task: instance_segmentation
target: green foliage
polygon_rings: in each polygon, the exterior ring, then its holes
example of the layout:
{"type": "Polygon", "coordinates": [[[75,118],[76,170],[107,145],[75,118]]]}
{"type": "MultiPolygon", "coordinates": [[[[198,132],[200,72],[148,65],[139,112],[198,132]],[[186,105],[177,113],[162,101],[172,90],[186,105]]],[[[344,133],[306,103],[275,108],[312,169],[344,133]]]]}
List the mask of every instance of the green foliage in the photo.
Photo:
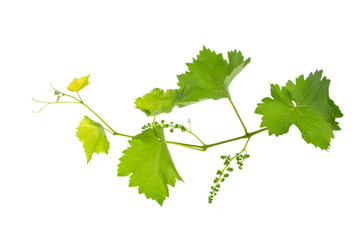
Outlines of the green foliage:
{"type": "Polygon", "coordinates": [[[163,113],[170,113],[175,106],[182,107],[205,100],[210,99],[230,98],[229,86],[232,81],[250,61],[250,58],[245,60],[241,52],[236,50],[228,52],[228,56],[229,62],[223,58],[222,54],[216,54],[215,52],[203,47],[203,49],[192,63],[187,63],[188,71],[183,74],[178,75],[178,83],[179,89],[162,90],[158,88],[153,89],[150,93],[136,99],[135,104],[136,108],[140,109],[148,116],[154,116],[163,113]]]}
{"type": "Polygon", "coordinates": [[[271,84],[271,94],[273,98],[264,98],[256,109],[255,113],[262,114],[262,118],[261,127],[267,127],[270,135],[274,134],[277,136],[287,133],[292,124],[298,127],[305,141],[323,149],[328,149],[330,145],[330,141],[334,136],[333,131],[341,129],[335,119],[343,116],[339,108],[329,97],[329,89],[330,80],[322,76],[322,71],[317,71],[310,74],[305,80],[303,74],[296,79],[296,84],[288,80],[286,86],[281,88],[276,84],[271,84]]]}
{"type": "Polygon", "coordinates": [[[144,193],[146,197],[156,200],[161,206],[165,198],[169,196],[168,184],[169,185],[174,187],[176,180],[182,180],[174,165],[165,140],[163,129],[160,125],[156,125],[154,128],[150,128],[137,135],[131,140],[129,140],[130,147],[123,151],[123,155],[120,159],[120,163],[118,166],[118,176],[127,176],[131,174],[129,184],[130,187],[139,186],[139,194],[144,193]]]}
{"type": "Polygon", "coordinates": [[[219,192],[221,185],[235,169],[229,165],[235,160],[239,170],[243,169],[243,161],[250,157],[246,152],[246,147],[253,136],[268,129],[269,135],[277,136],[287,133],[292,125],[296,126],[300,131],[304,140],[322,149],[329,149],[330,141],[334,136],[334,131],[341,129],[335,119],[343,116],[339,108],[329,96],[329,90],[330,80],[322,76],[322,71],[313,72],[305,79],[302,74],[294,83],[289,80],[283,88],[276,84],[271,84],[271,96],[263,99],[254,112],[262,115],[261,129],[252,132],[248,131],[230,96],[229,86],[233,80],[250,62],[250,58],[245,60],[240,51],[234,50],[227,53],[228,61],[222,55],[203,47],[192,63],[187,63],[188,70],[184,73],[177,76],[179,88],[166,90],[155,88],[149,93],[135,100],[135,106],[149,116],[154,116],[153,122],[143,125],[141,133],[135,136],[128,134],[117,132],[107,123],[91,108],[80,97],[79,91],[89,84],[89,75],[79,78],[75,78],[68,86],[69,92],[76,92],[75,96],[53,88],[57,101],[34,101],[45,104],[39,112],[50,104],[73,103],[83,106],[92,112],[107,128],[85,116],[77,129],[77,137],[82,141],[88,163],[94,153],[108,153],[110,145],[105,134],[105,130],[116,136],[128,137],[130,146],[124,150],[118,166],[118,176],[130,176],[129,187],[138,187],[139,193],[157,201],[161,206],[169,193],[168,185],[175,187],[176,180],[183,181],[176,169],[168,149],[167,144],[178,146],[200,151],[205,151],[209,148],[241,139],[246,140],[243,149],[233,156],[227,155],[221,156],[224,165],[222,169],[217,170],[208,200],[210,204],[219,192]],[[244,131],[244,135],[210,144],[206,144],[192,131],[190,121],[188,127],[174,122],[156,121],[155,116],[164,113],[169,113],[176,107],[184,107],[208,99],[216,99],[227,98],[232,106],[244,131]],[[169,129],[171,134],[177,130],[191,134],[199,144],[185,143],[165,140],[164,129],[169,129]]]}
{"type": "Polygon", "coordinates": [[[83,120],[80,123],[79,128],[78,126],[76,135],[83,144],[83,147],[85,151],[88,164],[91,159],[93,154],[94,153],[100,153],[102,152],[107,154],[110,147],[110,143],[107,139],[105,131],[101,124],[92,120],[86,116],[85,116],[83,120]]]}
{"type": "Polygon", "coordinates": [[[177,89],[170,89],[165,91],[158,88],[154,88],[151,92],[147,94],[142,97],[137,98],[135,101],[135,106],[142,111],[148,116],[155,116],[162,113],[167,113],[171,112],[174,107],[183,100],[183,95],[184,91],[181,91],[177,89]]]}
{"type": "Polygon", "coordinates": [[[185,73],[177,76],[179,81],[178,86],[185,89],[184,99],[178,105],[182,107],[207,99],[212,99],[217,100],[217,99],[230,97],[229,89],[228,88],[231,82],[250,61],[250,57],[245,61],[240,51],[235,50],[228,53],[229,63],[224,59],[221,53],[217,54],[209,49],[203,47],[203,49],[197,57],[192,63],[187,63],[188,71],[185,73]]]}
{"type": "Polygon", "coordinates": [[[73,92],[77,92],[84,88],[85,87],[89,84],[89,76],[91,75],[87,75],[80,78],[75,78],[68,86],[68,90],[73,92]]]}

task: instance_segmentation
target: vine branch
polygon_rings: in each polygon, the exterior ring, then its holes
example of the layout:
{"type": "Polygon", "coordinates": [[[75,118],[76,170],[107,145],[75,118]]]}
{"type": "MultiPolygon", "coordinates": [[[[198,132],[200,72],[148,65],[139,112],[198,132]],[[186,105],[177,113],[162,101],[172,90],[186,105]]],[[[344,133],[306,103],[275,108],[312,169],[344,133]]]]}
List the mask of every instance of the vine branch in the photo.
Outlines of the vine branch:
{"type": "MultiPolygon", "coordinates": [[[[266,127],[249,133],[246,128],[237,111],[231,99],[228,98],[236,113],[245,131],[245,135],[239,137],[233,138],[210,144],[206,144],[190,130],[185,131],[189,133],[195,137],[203,145],[197,145],[191,144],[172,141],[166,141],[166,143],[200,151],[205,151],[209,148],[223,144],[231,142],[242,139],[248,139],[245,145],[246,146],[250,138],[250,137],[266,130],[266,127]]],[[[104,120],[90,107],[83,101],[78,92],[77,92],[79,99],[73,96],[62,92],[52,87],[56,94],[60,94],[63,96],[69,97],[77,101],[60,101],[52,102],[40,101],[32,98],[33,101],[46,104],[40,111],[50,104],[72,103],[81,104],[93,113],[101,122],[107,126],[105,129],[113,135],[121,136],[131,138],[135,137],[132,135],[120,133],[116,131],[104,120]]]]}
{"type": "MultiPolygon", "coordinates": [[[[248,140],[253,136],[266,130],[266,128],[262,128],[262,129],[257,130],[246,134],[242,136],[226,140],[210,144],[206,144],[202,146],[201,145],[197,145],[182,143],[177,142],[167,141],[168,144],[172,144],[185,147],[191,148],[197,150],[204,151],[208,149],[209,148],[223,144],[231,142],[242,139],[248,139],[248,140]]],[[[247,143],[246,144],[247,146],[247,143]]]]}

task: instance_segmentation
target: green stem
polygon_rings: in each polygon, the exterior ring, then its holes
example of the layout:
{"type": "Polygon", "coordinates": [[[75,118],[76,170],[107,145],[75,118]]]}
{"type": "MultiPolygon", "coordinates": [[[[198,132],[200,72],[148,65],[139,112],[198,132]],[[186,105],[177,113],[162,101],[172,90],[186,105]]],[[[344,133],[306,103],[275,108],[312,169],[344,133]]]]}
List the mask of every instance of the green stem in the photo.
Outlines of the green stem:
{"type": "Polygon", "coordinates": [[[260,129],[256,131],[249,133],[246,134],[242,136],[230,139],[215,143],[207,145],[206,146],[207,148],[219,145],[230,142],[242,139],[249,138],[252,136],[257,134],[266,130],[266,128],[261,128],[263,129],[260,129]]]}
{"type": "Polygon", "coordinates": [[[79,102],[77,103],[81,103],[83,101],[73,96],[68,94],[63,93],[62,92],[63,96],[65,96],[75,99],[77,101],[79,102]]]}
{"type": "MultiPolygon", "coordinates": [[[[229,98],[228,98],[236,113],[245,131],[245,135],[238,137],[218,142],[210,144],[206,144],[197,137],[193,132],[189,131],[187,131],[200,141],[203,145],[196,145],[178,142],[170,141],[166,141],[166,143],[180,146],[200,151],[206,151],[208,148],[223,144],[234,141],[247,138],[247,141],[243,150],[241,151],[244,151],[250,139],[250,137],[266,130],[266,128],[263,128],[253,132],[248,133],[246,128],[239,115],[231,99],[229,98]]],[[[81,104],[87,108],[89,110],[109,128],[110,129],[105,129],[108,131],[112,134],[130,138],[134,138],[134,136],[117,132],[108,124],[91,108],[86,104],[84,103],[79,94],[78,93],[79,99],[71,95],[67,94],[64,93],[53,88],[55,90],[59,92],[64,96],[67,96],[76,100],[76,102],[65,101],[61,102],[49,102],[41,101],[33,99],[35,101],[40,103],[44,103],[46,104],[41,110],[45,107],[50,104],[67,103],[74,103],[81,104]]]]}
{"type": "Polygon", "coordinates": [[[244,146],[240,153],[241,155],[242,152],[246,151],[246,148],[251,137],[249,137],[244,146]]]}
{"type": "MultiPolygon", "coordinates": [[[[192,135],[204,146],[206,145],[198,136],[191,131],[191,127],[190,125],[190,130],[186,130],[184,131],[192,135]]],[[[171,124],[168,124],[172,127],[175,128],[175,125],[171,124]]]]}
{"type": "Polygon", "coordinates": [[[207,149],[205,148],[204,147],[204,146],[190,144],[177,142],[170,141],[166,141],[167,144],[171,144],[184,147],[192,149],[201,151],[205,151],[207,149]]]}
{"type": "Polygon", "coordinates": [[[130,135],[124,134],[117,132],[106,123],[97,113],[86,104],[83,101],[78,92],[77,93],[79,99],[73,96],[62,92],[51,86],[55,92],[56,91],[60,93],[64,96],[66,96],[72,98],[76,100],[76,102],[65,101],[59,102],[49,102],[41,101],[33,99],[31,100],[41,103],[46,103],[46,104],[42,109],[41,107],[40,111],[48,105],[50,104],[65,103],[74,103],[81,104],[87,108],[89,110],[105,124],[111,131],[110,131],[107,129],[111,134],[116,135],[132,138],[135,137],[130,135]]]}
{"type": "Polygon", "coordinates": [[[154,116],[152,124],[152,127],[156,126],[155,125],[156,120],[156,116],[154,116]]]}
{"type": "Polygon", "coordinates": [[[40,101],[33,98],[32,99],[33,101],[41,103],[50,104],[66,103],[80,103],[78,102],[65,101],[57,102],[52,102],[40,101]]]}
{"type": "Polygon", "coordinates": [[[232,106],[242,125],[244,129],[245,133],[245,135],[248,135],[248,133],[244,123],[241,118],[235,106],[230,97],[228,97],[228,99],[232,106]]]}
{"type": "Polygon", "coordinates": [[[80,102],[83,102],[82,97],[81,99],[80,95],[78,91],[77,94],[79,98],[80,102]]]}
{"type": "Polygon", "coordinates": [[[266,130],[266,128],[263,128],[256,131],[252,132],[251,132],[246,135],[218,142],[211,144],[206,144],[202,146],[200,145],[195,145],[177,142],[169,141],[167,141],[168,144],[172,144],[197,150],[204,151],[209,148],[212,147],[223,144],[238,140],[243,139],[248,139],[248,140],[245,146],[245,148],[250,138],[251,137],[257,134],[266,130]]]}
{"type": "Polygon", "coordinates": [[[82,101],[79,103],[83,105],[87,108],[97,117],[111,130],[113,135],[117,135],[127,137],[132,138],[135,137],[130,135],[119,133],[117,132],[106,123],[99,115],[86,104],[82,101]]]}
{"type": "Polygon", "coordinates": [[[117,135],[125,137],[134,138],[135,136],[124,134],[116,132],[114,132],[113,135],[117,135]]]}
{"type": "MultiPolygon", "coordinates": [[[[178,142],[170,141],[166,141],[166,143],[184,147],[200,151],[206,151],[208,148],[234,141],[242,139],[248,139],[245,145],[245,148],[250,138],[250,137],[266,130],[266,128],[263,128],[256,131],[251,132],[239,137],[234,138],[218,142],[211,144],[204,144],[196,135],[191,132],[191,134],[195,136],[203,145],[196,145],[178,142]]],[[[133,138],[134,136],[129,135],[116,132],[116,131],[112,128],[94,111],[87,105],[83,102],[79,102],[87,108],[97,117],[111,130],[113,135],[117,135],[126,137],[133,138]]]]}
{"type": "Polygon", "coordinates": [[[207,145],[196,135],[192,132],[190,131],[186,131],[195,137],[202,145],[203,143],[203,146],[207,145]]]}
{"type": "Polygon", "coordinates": [[[33,113],[39,113],[45,108],[49,105],[52,104],[67,103],[80,103],[78,102],[65,101],[57,102],[50,102],[40,101],[33,98],[31,99],[34,101],[40,103],[45,103],[45,104],[41,109],[37,111],[33,111],[33,113]]]}

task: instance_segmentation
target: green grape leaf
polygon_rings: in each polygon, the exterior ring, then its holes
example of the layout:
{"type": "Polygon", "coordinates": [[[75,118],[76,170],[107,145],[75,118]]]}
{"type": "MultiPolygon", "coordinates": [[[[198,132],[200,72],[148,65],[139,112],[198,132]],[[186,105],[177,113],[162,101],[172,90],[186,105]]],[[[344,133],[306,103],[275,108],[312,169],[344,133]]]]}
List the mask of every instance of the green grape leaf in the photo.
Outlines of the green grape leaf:
{"type": "Polygon", "coordinates": [[[179,89],[170,89],[165,91],[158,88],[154,88],[151,92],[147,94],[142,97],[137,98],[135,101],[135,106],[142,111],[148,116],[154,116],[163,113],[167,113],[171,112],[174,107],[182,100],[184,91],[180,91],[179,89]]]}
{"type": "Polygon", "coordinates": [[[228,88],[231,82],[250,61],[250,57],[244,61],[244,58],[240,51],[235,50],[228,53],[229,62],[223,58],[222,54],[217,54],[209,49],[203,47],[203,49],[192,63],[187,63],[188,71],[183,74],[177,76],[179,81],[178,86],[183,89],[185,89],[184,98],[178,105],[182,107],[207,99],[212,99],[216,100],[222,98],[230,97],[229,89],[228,88]]]}
{"type": "Polygon", "coordinates": [[[236,50],[228,52],[228,61],[223,58],[222,54],[218,54],[204,47],[197,57],[192,63],[187,63],[188,71],[183,74],[177,76],[179,89],[171,89],[166,91],[156,88],[149,93],[135,100],[135,107],[143,111],[148,116],[154,116],[163,113],[170,113],[175,106],[182,107],[207,99],[212,99],[216,100],[221,98],[230,97],[229,86],[232,81],[250,61],[250,58],[245,60],[241,52],[236,50]]]}
{"type": "Polygon", "coordinates": [[[105,153],[107,154],[110,147],[110,143],[107,139],[105,131],[101,124],[92,120],[86,116],[85,116],[83,120],[80,123],[79,128],[78,126],[76,135],[83,144],[83,146],[87,159],[87,164],[91,160],[93,153],[105,153]]]}
{"type": "Polygon", "coordinates": [[[144,193],[146,197],[157,201],[161,206],[166,197],[169,197],[169,190],[167,185],[174,187],[176,180],[182,180],[174,165],[165,140],[163,129],[161,126],[157,125],[155,127],[147,129],[142,132],[129,141],[130,147],[124,150],[118,166],[118,176],[126,176],[130,175],[129,187],[138,187],[139,194],[144,193]]]}
{"type": "Polygon", "coordinates": [[[322,76],[322,70],[318,71],[311,73],[305,80],[303,75],[298,77],[295,84],[289,80],[285,86],[281,87],[276,84],[271,84],[271,95],[273,98],[266,97],[258,105],[254,112],[263,115],[260,127],[266,127],[270,135],[274,134],[277,136],[287,133],[291,125],[297,126],[301,133],[304,140],[309,143],[324,150],[329,148],[331,139],[334,138],[333,131],[341,129],[335,119],[343,116],[339,108],[329,96],[329,90],[330,80],[322,76]]]}
{"type": "Polygon", "coordinates": [[[85,87],[89,84],[89,76],[91,75],[87,75],[80,78],[76,78],[67,86],[68,90],[73,92],[77,92],[79,91],[85,87]]]}

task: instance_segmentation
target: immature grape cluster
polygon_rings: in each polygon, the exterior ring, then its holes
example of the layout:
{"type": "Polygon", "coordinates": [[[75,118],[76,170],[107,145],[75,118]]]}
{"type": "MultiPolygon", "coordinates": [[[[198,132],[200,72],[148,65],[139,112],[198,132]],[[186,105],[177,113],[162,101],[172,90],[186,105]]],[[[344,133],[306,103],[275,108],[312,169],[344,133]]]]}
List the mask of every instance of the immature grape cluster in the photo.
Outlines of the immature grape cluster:
{"type": "Polygon", "coordinates": [[[237,163],[239,169],[241,170],[243,167],[243,161],[251,156],[248,154],[243,154],[237,153],[235,156],[237,163]]]}
{"type": "Polygon", "coordinates": [[[180,132],[185,132],[189,130],[183,125],[181,124],[174,124],[174,122],[166,123],[165,124],[165,120],[161,120],[160,123],[156,122],[156,121],[152,123],[148,123],[143,126],[142,129],[145,130],[145,129],[153,127],[153,125],[159,125],[163,127],[164,128],[169,128],[171,133],[175,132],[174,131],[174,129],[178,129],[182,131],[180,132]]]}
{"type": "Polygon", "coordinates": [[[229,155],[226,156],[224,155],[220,157],[224,162],[225,167],[221,170],[217,170],[216,176],[213,182],[214,184],[211,188],[210,194],[208,198],[208,202],[211,204],[212,203],[214,198],[217,194],[219,192],[220,186],[220,182],[224,182],[226,178],[230,177],[229,176],[229,173],[233,171],[233,167],[230,167],[230,163],[235,159],[236,159],[238,167],[241,170],[243,167],[243,161],[251,156],[247,154],[241,154],[241,151],[240,153],[236,153],[235,156],[232,157],[229,155]]]}

